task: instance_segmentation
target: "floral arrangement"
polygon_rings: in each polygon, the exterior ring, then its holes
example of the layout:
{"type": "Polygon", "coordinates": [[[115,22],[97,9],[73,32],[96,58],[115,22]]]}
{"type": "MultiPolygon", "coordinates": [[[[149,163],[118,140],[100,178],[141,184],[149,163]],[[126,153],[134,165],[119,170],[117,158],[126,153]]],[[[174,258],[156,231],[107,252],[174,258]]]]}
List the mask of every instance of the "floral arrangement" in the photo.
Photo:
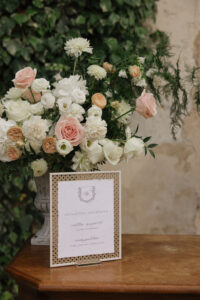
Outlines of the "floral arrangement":
{"type": "Polygon", "coordinates": [[[59,74],[55,76],[55,82],[51,83],[44,78],[36,78],[37,70],[27,67],[17,72],[13,81],[14,87],[10,88],[0,103],[0,161],[7,163],[22,160],[32,167],[35,177],[42,176],[47,170],[54,171],[86,171],[98,169],[98,165],[107,162],[116,166],[123,158],[127,160],[147,152],[154,156],[153,148],[157,144],[148,144],[150,137],[143,138],[137,135],[138,127],[132,133],[129,125],[132,113],[139,113],[145,118],[156,116],[156,101],[152,93],[148,92],[148,86],[145,78],[150,75],[144,73],[144,58],[136,56],[131,65],[129,61],[118,66],[105,62],[98,63],[98,58],[90,56],[93,51],[88,40],[80,37],[68,40],[65,45],[65,50],[69,60],[69,65],[73,63],[73,72],[64,77],[59,74]]]}

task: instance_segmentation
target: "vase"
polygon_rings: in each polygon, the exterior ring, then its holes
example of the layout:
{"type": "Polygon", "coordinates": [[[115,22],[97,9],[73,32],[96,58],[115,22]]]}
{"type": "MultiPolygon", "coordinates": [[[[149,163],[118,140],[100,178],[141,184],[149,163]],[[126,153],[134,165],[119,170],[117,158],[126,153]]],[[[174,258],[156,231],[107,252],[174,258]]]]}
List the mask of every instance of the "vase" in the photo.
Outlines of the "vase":
{"type": "Polygon", "coordinates": [[[34,204],[36,208],[42,211],[44,216],[44,222],[41,229],[31,238],[31,244],[34,245],[49,245],[50,243],[50,190],[49,177],[49,173],[46,173],[46,174],[40,177],[36,177],[35,179],[37,188],[37,192],[34,204]]]}

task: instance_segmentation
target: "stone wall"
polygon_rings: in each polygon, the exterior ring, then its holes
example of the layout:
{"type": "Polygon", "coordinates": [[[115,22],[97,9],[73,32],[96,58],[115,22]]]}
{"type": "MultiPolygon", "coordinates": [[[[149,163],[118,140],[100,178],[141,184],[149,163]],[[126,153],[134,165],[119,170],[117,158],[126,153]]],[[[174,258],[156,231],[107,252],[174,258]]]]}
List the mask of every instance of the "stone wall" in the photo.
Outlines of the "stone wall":
{"type": "MultiPolygon", "coordinates": [[[[169,113],[167,109],[159,108],[159,114],[153,119],[145,120],[135,113],[133,117],[133,129],[139,120],[143,122],[141,130],[143,136],[152,135],[154,139],[159,145],[156,150],[156,160],[150,157],[146,158],[140,158],[130,161],[127,165],[125,162],[115,169],[122,169],[122,207],[123,217],[122,224],[124,233],[143,233],[166,234],[200,234],[200,117],[191,105],[189,116],[185,118],[184,124],[178,135],[177,141],[173,140],[170,133],[170,124],[169,113]]],[[[172,51],[175,55],[173,58],[174,63],[180,55],[182,69],[186,65],[192,66],[196,63],[200,64],[200,0],[160,0],[158,3],[158,11],[156,27],[168,33],[171,39],[172,51]]]]}

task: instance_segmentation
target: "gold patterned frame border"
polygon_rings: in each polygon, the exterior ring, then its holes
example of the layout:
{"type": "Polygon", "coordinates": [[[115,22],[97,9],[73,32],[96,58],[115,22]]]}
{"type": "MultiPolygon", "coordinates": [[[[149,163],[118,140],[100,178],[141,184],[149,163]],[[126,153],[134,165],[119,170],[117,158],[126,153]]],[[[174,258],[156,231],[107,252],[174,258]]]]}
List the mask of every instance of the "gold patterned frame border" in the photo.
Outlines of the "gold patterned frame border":
{"type": "Polygon", "coordinates": [[[121,258],[121,171],[99,171],[97,172],[87,172],[65,173],[50,173],[50,267],[87,264],[104,261],[111,260],[116,260],[121,258]],[[89,255],[74,257],[58,258],[58,182],[63,181],[88,180],[94,180],[96,179],[101,180],[110,179],[114,179],[114,252],[101,254],[89,255]]]}

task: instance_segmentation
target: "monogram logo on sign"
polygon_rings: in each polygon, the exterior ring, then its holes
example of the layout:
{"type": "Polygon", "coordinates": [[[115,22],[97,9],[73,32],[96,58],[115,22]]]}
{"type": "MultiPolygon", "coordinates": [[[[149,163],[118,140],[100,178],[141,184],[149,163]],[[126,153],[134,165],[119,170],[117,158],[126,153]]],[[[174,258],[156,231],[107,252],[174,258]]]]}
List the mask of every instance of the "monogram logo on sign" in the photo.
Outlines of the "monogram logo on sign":
{"type": "Polygon", "coordinates": [[[96,195],[96,191],[95,186],[86,186],[84,187],[79,187],[78,190],[78,194],[79,200],[86,203],[90,202],[94,200],[96,195]]]}

